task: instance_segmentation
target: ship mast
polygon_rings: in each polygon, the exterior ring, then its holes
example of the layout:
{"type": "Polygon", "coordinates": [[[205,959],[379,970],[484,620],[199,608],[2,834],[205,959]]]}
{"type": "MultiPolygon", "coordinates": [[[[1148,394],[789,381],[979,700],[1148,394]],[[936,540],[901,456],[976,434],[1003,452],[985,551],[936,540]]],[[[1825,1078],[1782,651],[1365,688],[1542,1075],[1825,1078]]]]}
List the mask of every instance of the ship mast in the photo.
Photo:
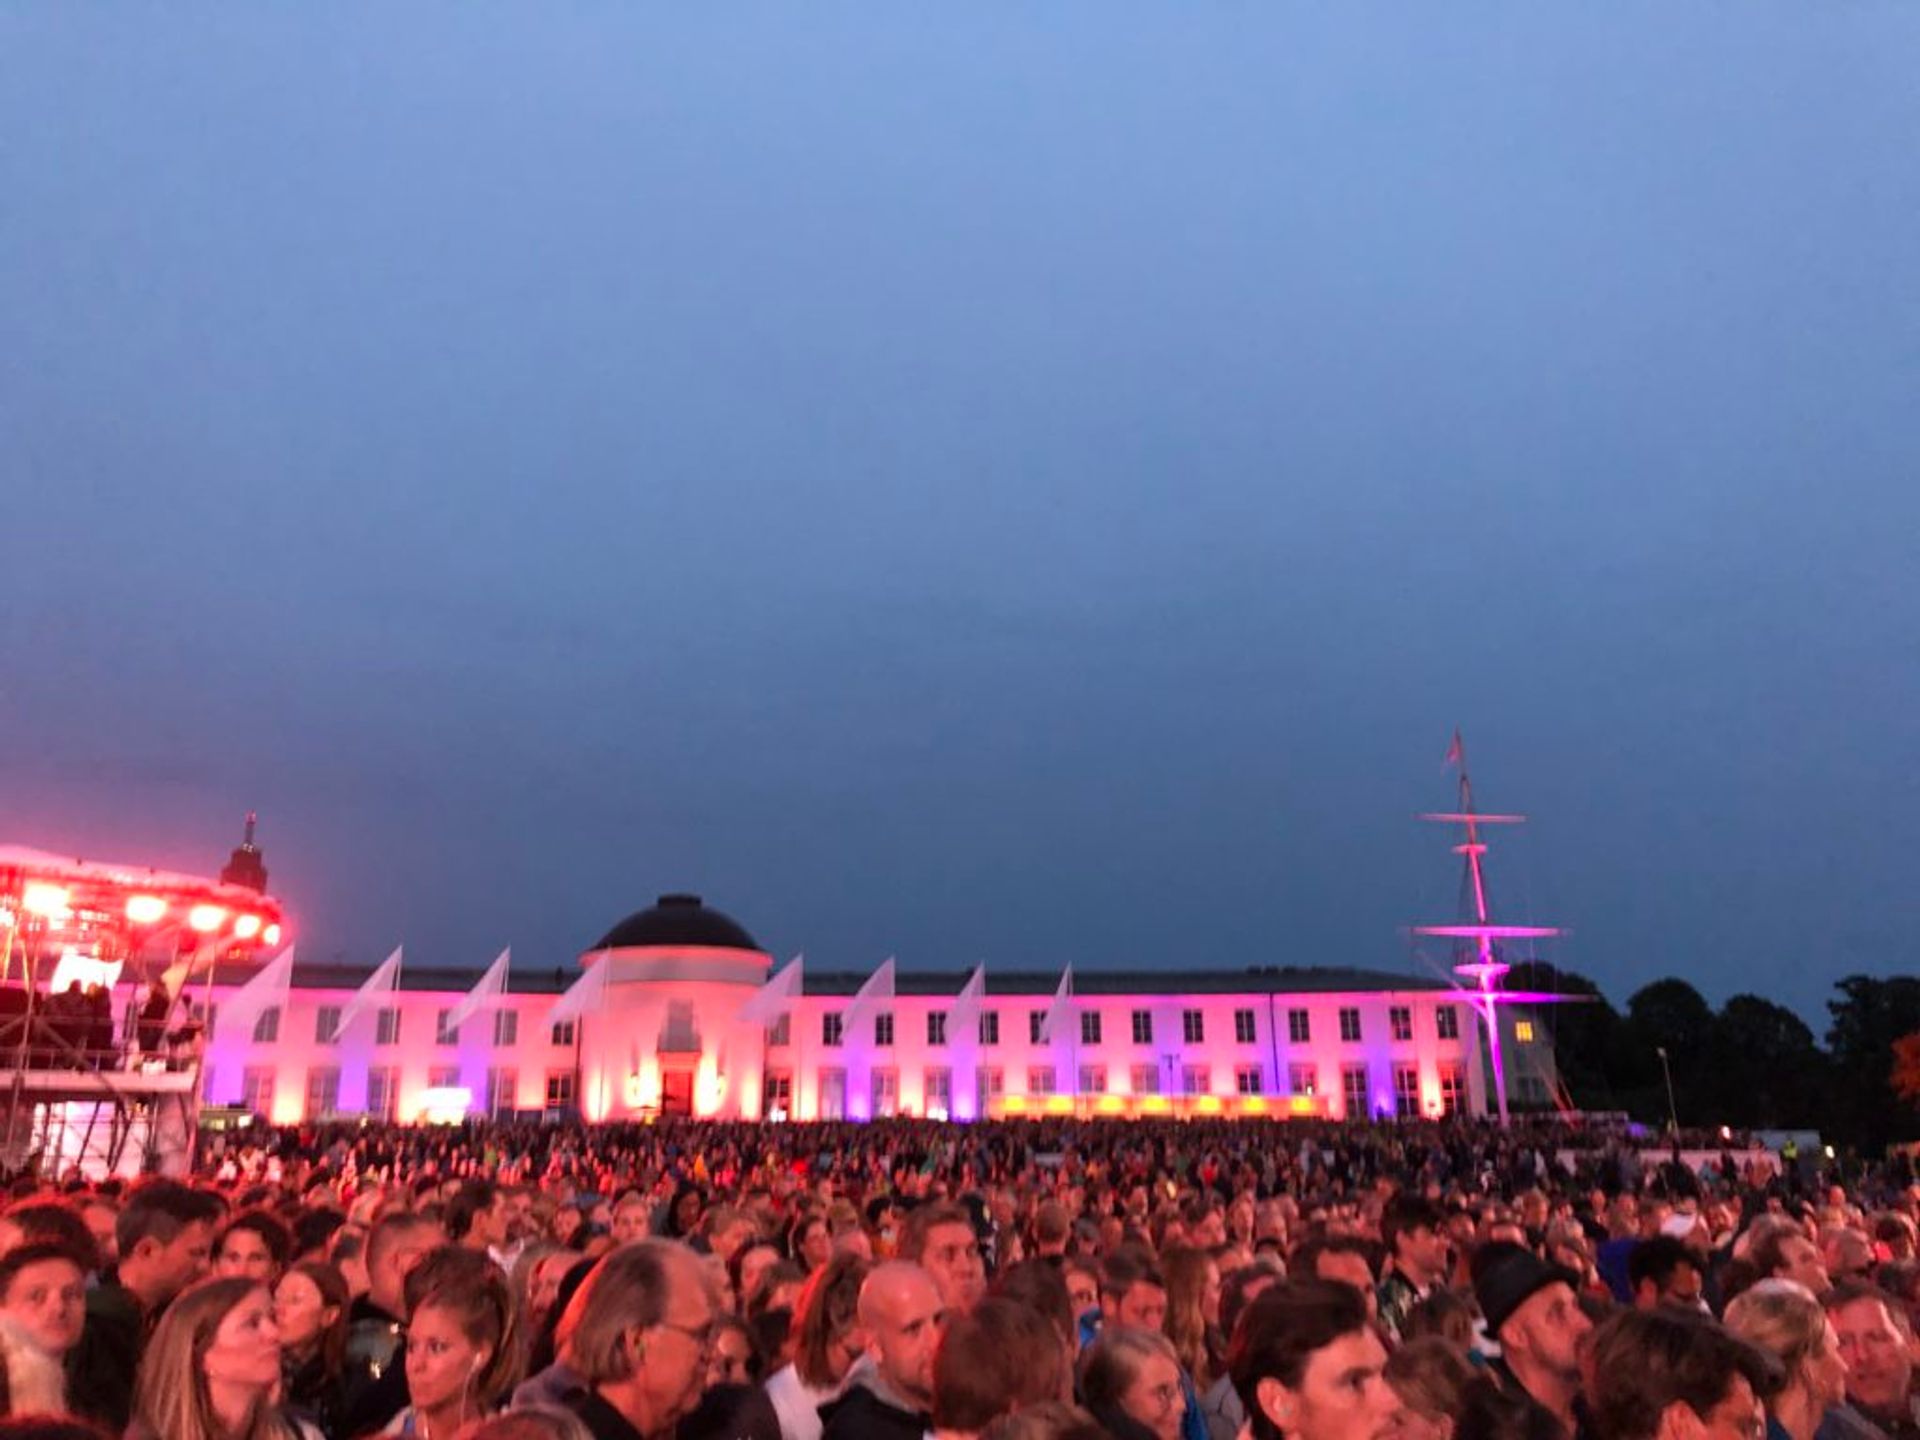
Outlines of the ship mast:
{"type": "Polygon", "coordinates": [[[1556,937],[1563,932],[1555,927],[1501,924],[1492,920],[1483,861],[1489,846],[1480,837],[1480,826],[1524,824],[1525,815],[1478,812],[1475,806],[1462,736],[1457,729],[1445,761],[1458,768],[1458,805],[1456,811],[1422,814],[1423,821],[1462,826],[1465,835],[1452,851],[1463,857],[1461,896],[1462,921],[1453,924],[1414,926],[1411,933],[1455,941],[1455,972],[1486,1029],[1498,1117],[1503,1126],[1509,1122],[1503,1051],[1498,1010],[1503,1003],[1560,999],[1506,991],[1501,983],[1511,968],[1503,958],[1503,947],[1495,942],[1556,937]]]}

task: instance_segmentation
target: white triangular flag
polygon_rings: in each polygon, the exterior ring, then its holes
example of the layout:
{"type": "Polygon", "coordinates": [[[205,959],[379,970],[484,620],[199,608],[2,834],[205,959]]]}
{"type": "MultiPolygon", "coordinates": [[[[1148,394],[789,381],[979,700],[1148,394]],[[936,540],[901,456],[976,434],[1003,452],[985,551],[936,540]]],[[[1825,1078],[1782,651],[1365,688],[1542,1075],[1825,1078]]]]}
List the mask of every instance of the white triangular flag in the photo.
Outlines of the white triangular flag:
{"type": "Polygon", "coordinates": [[[948,1016],[946,1034],[949,1045],[971,1044],[976,1031],[984,992],[984,963],[977,966],[958,994],[948,1016]]]}
{"type": "Polygon", "coordinates": [[[377,1006],[384,997],[396,989],[402,959],[403,947],[397,947],[369,977],[342,1008],[335,1030],[335,1035],[344,1035],[352,1023],[371,1005],[377,1006]]]}
{"type": "Polygon", "coordinates": [[[857,1038],[859,1029],[878,1002],[892,999],[895,994],[895,959],[889,956],[873,973],[852,997],[842,1022],[842,1034],[853,1038],[853,1044],[861,1043],[857,1038]]]}
{"type": "Polygon", "coordinates": [[[471,991],[449,1011],[445,1024],[448,1033],[453,1033],[490,998],[504,993],[510,962],[510,947],[504,949],[484,973],[471,991]]]}
{"type": "Polygon", "coordinates": [[[290,992],[295,950],[291,945],[275,959],[267,964],[219,1007],[215,1019],[217,1036],[221,1038],[237,1036],[250,1041],[255,1021],[266,1011],[285,1002],[290,992]]]}
{"type": "Polygon", "coordinates": [[[1064,972],[1043,1021],[1042,1044],[1052,1044],[1056,1036],[1068,1023],[1072,1009],[1072,970],[1070,962],[1064,972]]]}
{"type": "Polygon", "coordinates": [[[604,997],[608,982],[607,969],[613,962],[609,955],[602,953],[598,962],[589,967],[581,977],[562,994],[546,1018],[549,1025],[577,1017],[590,1007],[599,1003],[604,997]]]}
{"type": "Polygon", "coordinates": [[[736,1016],[738,1022],[772,1025],[802,993],[804,956],[797,954],[787,967],[764,983],[745,1003],[736,1016]]]}

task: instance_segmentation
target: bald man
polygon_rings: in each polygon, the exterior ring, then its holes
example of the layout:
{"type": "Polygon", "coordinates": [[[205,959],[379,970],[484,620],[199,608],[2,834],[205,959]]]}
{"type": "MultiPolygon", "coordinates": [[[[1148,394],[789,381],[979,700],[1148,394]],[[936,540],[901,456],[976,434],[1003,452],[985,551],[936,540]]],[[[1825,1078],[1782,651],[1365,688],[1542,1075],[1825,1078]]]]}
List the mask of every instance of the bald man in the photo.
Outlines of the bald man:
{"type": "Polygon", "coordinates": [[[876,1266],[863,1284],[858,1301],[859,1321],[870,1338],[865,1362],[854,1371],[852,1386],[839,1402],[823,1409],[826,1422],[822,1440],[923,1440],[930,1427],[934,1358],[946,1319],[939,1290],[931,1275],[918,1264],[901,1261],[876,1266]]]}

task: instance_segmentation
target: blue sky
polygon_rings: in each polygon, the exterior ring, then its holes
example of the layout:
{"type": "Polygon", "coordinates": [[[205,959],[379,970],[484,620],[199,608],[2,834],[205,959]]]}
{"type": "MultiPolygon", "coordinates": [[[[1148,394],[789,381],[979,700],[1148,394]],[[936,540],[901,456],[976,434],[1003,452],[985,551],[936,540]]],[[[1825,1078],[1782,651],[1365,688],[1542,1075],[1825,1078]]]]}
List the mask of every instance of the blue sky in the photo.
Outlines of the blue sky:
{"type": "Polygon", "coordinates": [[[92,854],[210,868],[250,807],[307,953],[482,963],[509,941],[524,964],[559,964],[661,890],[700,890],[776,949],[832,965],[1412,965],[1402,926],[1452,909],[1452,857],[1411,815],[1450,800],[1439,759],[1461,724],[1484,801],[1537,816],[1493,856],[1496,900],[1513,916],[1572,926],[1556,956],[1614,993],[1681,971],[1714,998],[1754,988],[1815,1016],[1833,977],[1915,966],[1920,477],[1920,12],[1911,7],[1383,5],[93,7],[38,4],[0,14],[0,642],[0,837],[92,854]]]}

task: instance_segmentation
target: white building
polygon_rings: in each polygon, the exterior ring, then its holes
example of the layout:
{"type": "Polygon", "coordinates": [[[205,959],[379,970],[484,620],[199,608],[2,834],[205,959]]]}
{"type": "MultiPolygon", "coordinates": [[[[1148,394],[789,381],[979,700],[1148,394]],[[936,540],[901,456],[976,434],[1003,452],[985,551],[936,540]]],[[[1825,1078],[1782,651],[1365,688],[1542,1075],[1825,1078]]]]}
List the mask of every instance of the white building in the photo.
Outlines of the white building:
{"type": "MultiPolygon", "coordinates": [[[[287,1002],[261,1014],[248,1037],[217,1036],[206,1048],[202,1091],[210,1101],[242,1104],[280,1123],[358,1113],[410,1121],[473,1114],[575,1113],[595,1121],[670,1115],[820,1119],[903,1114],[958,1119],[1019,1114],[1420,1116],[1489,1111],[1484,1045],[1467,998],[1441,981],[1351,969],[1251,967],[1240,970],[1129,972],[1074,969],[1071,997],[1053,1013],[1060,974],[987,972],[977,1023],[958,1035],[948,1025],[966,975],[899,972],[892,996],[852,1005],[865,974],[807,973],[802,990],[770,1025],[740,1015],[771,975],[772,959],[737,922],[690,896],[669,896],[616,925],[578,964],[604,969],[594,1003],[575,1019],[552,1023],[553,1008],[581,971],[524,969],[512,974],[508,990],[450,1034],[444,1018],[474,984],[477,973],[402,967],[399,988],[341,1032],[339,1014],[366,977],[366,970],[298,964],[287,1002]]],[[[1530,1014],[1503,1012],[1510,1093],[1519,1105],[1546,1104],[1553,1087],[1551,1051],[1530,1014]]],[[[208,993],[216,1009],[246,974],[221,972],[208,993]]]]}

